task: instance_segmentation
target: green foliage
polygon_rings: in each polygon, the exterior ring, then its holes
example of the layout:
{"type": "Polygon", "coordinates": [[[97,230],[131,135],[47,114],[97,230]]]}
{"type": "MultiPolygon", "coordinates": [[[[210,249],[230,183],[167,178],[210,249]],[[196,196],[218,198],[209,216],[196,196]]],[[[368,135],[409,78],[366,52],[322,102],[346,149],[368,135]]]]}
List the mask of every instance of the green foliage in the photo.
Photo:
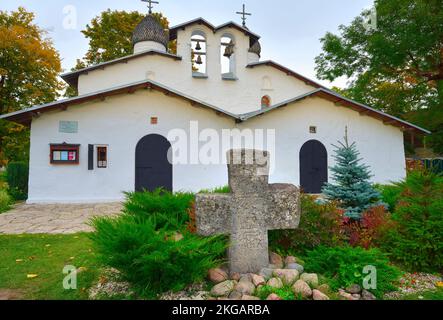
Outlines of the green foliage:
{"type": "Polygon", "coordinates": [[[377,0],[375,4],[376,14],[376,29],[366,28],[368,20],[371,16],[370,10],[365,10],[348,25],[339,27],[340,34],[327,33],[322,39],[323,53],[316,58],[316,68],[318,77],[332,81],[343,76],[352,79],[346,95],[351,98],[407,120],[412,120],[417,113],[422,118],[417,124],[424,126],[434,133],[428,140],[436,151],[443,152],[443,81],[443,70],[439,67],[443,61],[441,50],[443,43],[443,7],[440,0],[377,0]],[[437,110],[438,115],[432,110],[437,110]]]}
{"type": "Polygon", "coordinates": [[[330,279],[330,286],[335,290],[355,284],[363,285],[363,281],[368,274],[364,274],[364,268],[368,266],[372,266],[376,267],[377,273],[377,290],[371,290],[377,297],[381,298],[384,293],[397,290],[395,284],[401,274],[399,270],[390,264],[387,256],[377,249],[366,250],[359,247],[354,248],[345,246],[332,248],[330,247],[320,246],[307,253],[305,269],[311,272],[319,273],[330,279]]]}
{"type": "Polygon", "coordinates": [[[282,253],[296,254],[303,254],[312,249],[320,245],[331,246],[336,246],[343,243],[343,236],[341,233],[341,223],[343,215],[342,210],[338,209],[334,202],[327,202],[323,203],[316,201],[315,197],[303,194],[301,197],[301,205],[302,211],[300,223],[298,229],[292,230],[277,230],[269,232],[271,247],[282,253]]]}
{"type": "Polygon", "coordinates": [[[390,230],[383,245],[383,249],[391,254],[392,258],[398,261],[408,268],[414,271],[442,271],[443,265],[443,177],[431,172],[419,170],[410,172],[406,180],[398,185],[401,190],[401,194],[398,200],[398,204],[395,211],[392,216],[396,226],[390,230]]]}
{"type": "Polygon", "coordinates": [[[227,194],[231,193],[230,187],[228,186],[223,186],[225,187],[220,187],[210,190],[204,189],[206,190],[202,190],[198,193],[205,194],[227,194]]]}
{"type": "MultiPolygon", "coordinates": [[[[34,23],[35,15],[20,6],[16,11],[0,11],[0,115],[20,110],[35,105],[54,101],[58,96],[58,92],[64,87],[57,77],[61,70],[61,64],[59,54],[55,49],[51,40],[46,37],[46,32],[34,23]]],[[[27,127],[5,121],[0,119],[0,166],[12,161],[27,161],[29,150],[29,131],[27,127]]]]}
{"type": "Polygon", "coordinates": [[[155,223],[156,229],[165,229],[169,231],[180,231],[186,223],[190,222],[189,211],[191,204],[194,199],[194,195],[189,193],[177,193],[173,194],[159,189],[154,192],[134,193],[127,193],[126,196],[127,199],[124,205],[124,212],[131,216],[138,217],[144,220],[150,219],[155,223]]]}
{"type": "Polygon", "coordinates": [[[203,280],[207,274],[207,270],[219,265],[227,247],[224,237],[213,237],[203,238],[187,232],[186,227],[189,220],[187,213],[193,199],[190,194],[180,194],[174,195],[160,190],[153,193],[133,194],[128,194],[128,200],[125,206],[125,214],[117,218],[103,218],[95,219],[92,223],[96,231],[91,237],[99,254],[99,260],[105,264],[120,270],[125,278],[132,283],[139,294],[145,297],[154,298],[160,293],[171,290],[175,291],[184,289],[188,285],[203,280]]]}
{"type": "Polygon", "coordinates": [[[12,202],[10,197],[6,190],[0,189],[0,213],[2,213],[9,210],[12,202]]]}
{"type": "Polygon", "coordinates": [[[28,195],[28,186],[29,172],[29,168],[28,164],[21,162],[12,162],[8,164],[6,172],[6,179],[8,186],[8,191],[11,196],[14,200],[26,200],[28,195]]]}
{"type": "Polygon", "coordinates": [[[394,212],[398,202],[401,192],[401,188],[397,185],[376,185],[375,188],[380,194],[381,196],[381,200],[385,203],[386,203],[390,212],[394,212]]]}
{"type": "Polygon", "coordinates": [[[266,286],[263,286],[257,290],[256,295],[258,297],[262,300],[266,300],[269,295],[274,293],[278,295],[282,300],[302,300],[302,298],[300,297],[296,297],[291,287],[292,286],[285,286],[282,288],[275,288],[270,286],[264,285],[266,286]]]}
{"type": "Polygon", "coordinates": [[[359,158],[359,154],[355,143],[349,145],[346,133],[345,143],[339,142],[339,146],[333,146],[336,148],[334,158],[336,161],[336,165],[330,168],[335,184],[329,183],[325,184],[322,191],[326,197],[330,200],[338,201],[340,206],[346,211],[345,214],[348,217],[356,220],[360,219],[363,212],[371,207],[380,205],[380,194],[374,189],[370,183],[371,174],[368,166],[361,164],[362,159],[359,158]]]}
{"type": "MultiPolygon", "coordinates": [[[[133,32],[136,27],[144,18],[145,14],[135,11],[130,12],[113,10],[108,9],[92,20],[82,32],[89,41],[89,48],[84,60],[85,65],[92,65],[116,59],[133,53],[133,47],[132,40],[133,32]]],[[[165,29],[169,29],[169,20],[160,13],[153,13],[153,15],[163,27],[165,29]]],[[[174,52],[174,44],[170,43],[170,50],[174,52]]]]}

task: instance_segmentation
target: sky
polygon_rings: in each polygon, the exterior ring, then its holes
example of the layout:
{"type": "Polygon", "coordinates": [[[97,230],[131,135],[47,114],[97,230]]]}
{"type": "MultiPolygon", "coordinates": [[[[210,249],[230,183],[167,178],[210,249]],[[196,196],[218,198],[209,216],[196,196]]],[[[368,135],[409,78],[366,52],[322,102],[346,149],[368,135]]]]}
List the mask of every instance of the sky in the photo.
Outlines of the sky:
{"type": "MultiPolygon", "coordinates": [[[[200,17],[204,18],[216,26],[229,21],[241,22],[241,18],[234,13],[241,11],[243,2],[248,12],[252,13],[247,22],[248,29],[261,36],[262,54],[262,60],[273,60],[316,81],[315,59],[322,51],[320,39],[328,32],[337,33],[340,25],[347,25],[365,9],[373,6],[373,0],[275,0],[271,1],[259,0],[221,0],[215,1],[193,0],[158,0],[161,4],[155,5],[154,11],[161,12],[168,18],[172,26],[200,17]]],[[[88,41],[81,32],[93,18],[109,8],[113,10],[119,10],[148,12],[147,3],[138,0],[3,0],[0,3],[0,10],[16,10],[20,5],[36,14],[36,22],[39,26],[47,31],[62,59],[62,65],[65,71],[69,71],[75,64],[76,59],[83,57],[88,47],[88,41]],[[74,11],[77,19],[71,18],[74,11]],[[69,29],[65,27],[68,22],[69,29]]],[[[330,88],[333,84],[342,87],[346,85],[346,79],[340,79],[332,83],[325,81],[319,81],[330,88]]]]}

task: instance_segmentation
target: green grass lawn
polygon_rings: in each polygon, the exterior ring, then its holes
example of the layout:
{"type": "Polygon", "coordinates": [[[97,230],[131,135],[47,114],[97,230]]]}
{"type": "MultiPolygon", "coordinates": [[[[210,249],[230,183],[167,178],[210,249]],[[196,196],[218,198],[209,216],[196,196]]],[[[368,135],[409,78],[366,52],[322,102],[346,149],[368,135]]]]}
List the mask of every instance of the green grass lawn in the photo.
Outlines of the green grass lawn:
{"type": "Polygon", "coordinates": [[[402,300],[443,300],[443,288],[439,288],[439,289],[433,291],[429,291],[417,294],[407,295],[403,297],[402,296],[402,300]]]}
{"type": "Polygon", "coordinates": [[[86,234],[76,234],[74,235],[32,235],[0,236],[0,295],[2,290],[11,290],[18,293],[20,299],[61,300],[80,300],[88,298],[88,290],[99,277],[100,267],[97,263],[92,247],[92,243],[86,234]],[[71,265],[84,270],[78,274],[78,285],[77,290],[64,290],[63,285],[64,276],[63,269],[66,265],[71,265]],[[34,278],[28,278],[28,275],[38,275],[34,278]]]}

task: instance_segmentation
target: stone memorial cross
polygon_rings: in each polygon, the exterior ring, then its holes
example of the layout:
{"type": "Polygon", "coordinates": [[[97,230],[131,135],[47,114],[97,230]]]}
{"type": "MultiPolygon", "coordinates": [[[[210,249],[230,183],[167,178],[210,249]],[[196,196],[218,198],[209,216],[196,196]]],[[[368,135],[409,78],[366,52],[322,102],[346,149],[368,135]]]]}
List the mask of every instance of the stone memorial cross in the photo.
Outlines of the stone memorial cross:
{"type": "Polygon", "coordinates": [[[294,185],[284,184],[268,184],[269,176],[269,154],[263,151],[253,150],[230,150],[228,154],[228,166],[230,194],[197,194],[196,199],[196,212],[197,232],[201,235],[206,236],[222,234],[230,234],[231,244],[229,251],[229,262],[231,272],[246,273],[256,273],[269,265],[268,238],[268,230],[287,229],[294,229],[298,227],[300,219],[300,192],[294,185]]]}

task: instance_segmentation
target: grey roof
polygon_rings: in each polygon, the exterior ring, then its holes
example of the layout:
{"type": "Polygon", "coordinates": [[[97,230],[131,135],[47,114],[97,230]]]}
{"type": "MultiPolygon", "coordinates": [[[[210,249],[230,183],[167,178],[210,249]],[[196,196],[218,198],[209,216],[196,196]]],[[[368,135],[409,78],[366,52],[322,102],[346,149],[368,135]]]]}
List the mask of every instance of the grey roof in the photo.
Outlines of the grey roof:
{"type": "Polygon", "coordinates": [[[256,40],[260,39],[260,36],[252,32],[247,28],[232,21],[223,24],[219,26],[215,26],[203,18],[200,17],[181,24],[175,26],[170,28],[170,40],[174,40],[177,36],[177,31],[180,29],[184,29],[189,26],[195,24],[204,25],[213,31],[213,32],[217,32],[225,28],[231,27],[243,32],[247,35],[256,40]]]}
{"type": "Polygon", "coordinates": [[[360,103],[353,101],[334,92],[323,88],[319,88],[291,99],[282,102],[267,108],[244,114],[234,114],[208,103],[151,80],[144,80],[129,84],[100,91],[68,99],[61,100],[46,104],[37,106],[0,116],[0,119],[4,119],[21,123],[29,123],[33,115],[42,112],[70,106],[83,103],[92,100],[123,93],[127,90],[136,90],[144,88],[150,88],[180,97],[195,104],[211,109],[219,114],[223,114],[232,118],[239,122],[244,122],[297,102],[301,101],[309,97],[318,96],[337,103],[345,103],[356,111],[379,120],[387,124],[392,125],[406,129],[407,128],[421,133],[430,134],[431,132],[415,125],[360,103]]]}
{"type": "Polygon", "coordinates": [[[133,36],[132,41],[134,45],[140,42],[147,41],[151,41],[163,44],[167,49],[169,40],[169,36],[166,32],[161,25],[153,15],[149,14],[137,25],[133,32],[133,36]]]}
{"type": "Polygon", "coordinates": [[[125,63],[130,60],[140,57],[148,55],[158,55],[176,60],[182,60],[182,57],[177,55],[156,50],[152,49],[151,50],[147,50],[139,53],[126,56],[116,59],[98,64],[87,67],[82,69],[69,72],[60,75],[61,78],[70,85],[77,88],[78,83],[78,79],[79,75],[91,71],[98,69],[102,69],[110,65],[121,63],[125,63]]]}
{"type": "Polygon", "coordinates": [[[261,56],[261,45],[259,41],[260,40],[256,40],[249,49],[249,52],[257,54],[259,56],[261,56]]]}
{"type": "Polygon", "coordinates": [[[410,127],[423,133],[430,134],[432,133],[430,131],[398,118],[383,112],[352,100],[345,97],[337,93],[327,89],[319,88],[314,90],[291,99],[282,102],[274,105],[268,108],[264,108],[260,110],[240,115],[240,121],[247,121],[258,116],[260,116],[289,105],[295,103],[299,102],[309,97],[316,96],[316,95],[327,96],[338,102],[346,102],[353,105],[362,110],[363,113],[367,113],[368,116],[373,116],[380,120],[382,119],[387,122],[392,121],[392,124],[397,124],[400,126],[410,127]]]}
{"type": "Polygon", "coordinates": [[[148,88],[164,92],[171,96],[177,96],[189,101],[193,104],[202,106],[211,109],[220,114],[222,114],[238,120],[238,116],[201,100],[188,95],[152,80],[142,80],[125,85],[114,87],[112,88],[74,97],[68,99],[64,99],[41,105],[38,105],[18,111],[2,115],[0,115],[0,119],[2,119],[19,122],[18,120],[22,119],[26,120],[30,117],[35,114],[60,108],[76,105],[96,99],[98,99],[124,92],[124,90],[148,88]]]}

